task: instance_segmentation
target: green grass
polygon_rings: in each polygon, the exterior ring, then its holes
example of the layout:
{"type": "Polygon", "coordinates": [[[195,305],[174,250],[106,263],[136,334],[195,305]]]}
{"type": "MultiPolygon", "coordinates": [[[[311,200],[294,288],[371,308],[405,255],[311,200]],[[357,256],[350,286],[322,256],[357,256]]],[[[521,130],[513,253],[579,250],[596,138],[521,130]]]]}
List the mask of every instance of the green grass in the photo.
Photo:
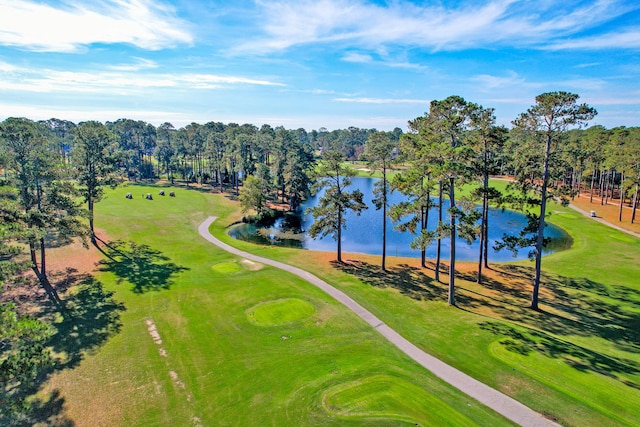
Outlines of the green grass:
{"type": "Polygon", "coordinates": [[[213,224],[212,231],[220,238],[251,252],[294,264],[317,274],[346,292],[407,338],[428,352],[512,396],[533,408],[557,419],[564,425],[588,426],[640,425],[640,240],[607,227],[557,204],[551,204],[549,221],[565,229],[573,239],[573,248],[544,258],[540,313],[528,309],[534,267],[529,261],[495,266],[492,278],[482,286],[475,285],[473,274],[462,272],[458,281],[458,308],[446,306],[446,287],[433,281],[433,271],[421,271],[412,267],[396,266],[386,275],[380,274],[377,257],[358,257],[364,261],[355,266],[341,268],[316,262],[306,253],[294,250],[257,247],[225,237],[223,221],[213,224]]]}
{"type": "Polygon", "coordinates": [[[213,271],[223,274],[232,274],[241,271],[241,267],[238,262],[223,262],[216,264],[211,267],[213,271]]]}
{"type": "MultiPolygon", "coordinates": [[[[439,380],[404,356],[358,317],[303,280],[270,267],[252,268],[239,259],[215,247],[197,235],[197,227],[208,215],[217,215],[223,224],[238,214],[237,206],[225,198],[194,189],[176,188],[176,198],[157,196],[158,187],[130,186],[113,190],[96,206],[96,225],[110,236],[99,246],[104,254],[97,277],[76,289],[94,290],[76,301],[86,315],[58,323],[57,352],[77,355],[75,362],[52,375],[42,394],[57,396],[65,403],[57,409],[77,425],[256,425],[460,425],[511,425],[508,421],[439,380]],[[135,195],[152,192],[155,200],[147,200],[135,195]],[[127,192],[134,193],[134,200],[124,199],[127,192]]],[[[71,300],[73,290],[62,295],[71,300]]]]}
{"type": "Polygon", "coordinates": [[[250,322],[260,326],[271,326],[282,325],[310,317],[315,311],[315,307],[310,303],[299,299],[289,298],[279,300],[262,302],[247,311],[247,316],[250,322]]]}

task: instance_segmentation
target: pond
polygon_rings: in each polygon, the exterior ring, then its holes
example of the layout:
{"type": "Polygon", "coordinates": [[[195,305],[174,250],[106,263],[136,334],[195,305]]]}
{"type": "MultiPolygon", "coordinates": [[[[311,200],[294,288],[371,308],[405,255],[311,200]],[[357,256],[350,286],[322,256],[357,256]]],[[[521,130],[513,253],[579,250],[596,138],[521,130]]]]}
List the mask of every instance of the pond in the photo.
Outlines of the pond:
{"type": "MultiPolygon", "coordinates": [[[[272,226],[260,227],[253,224],[241,224],[232,228],[229,233],[234,238],[261,244],[274,245],[321,251],[336,251],[337,243],[331,236],[315,239],[310,238],[305,232],[313,222],[311,214],[303,214],[307,208],[315,206],[322,192],[304,202],[301,208],[302,215],[290,215],[276,220],[272,226]]],[[[360,189],[364,195],[364,201],[370,207],[359,216],[349,212],[346,218],[346,228],[342,235],[342,249],[344,253],[361,253],[382,255],[382,210],[376,210],[372,202],[375,179],[358,177],[352,179],[352,185],[348,190],[360,189]]],[[[501,239],[504,233],[514,233],[523,228],[526,223],[526,217],[521,213],[507,210],[491,209],[489,216],[489,261],[494,262],[512,261],[526,259],[530,249],[521,249],[515,257],[510,250],[495,251],[491,248],[497,240],[501,239]]],[[[387,217],[387,256],[394,256],[420,258],[420,251],[411,249],[410,244],[415,235],[394,230],[392,221],[387,217]]],[[[544,250],[545,254],[568,248],[571,244],[571,238],[559,227],[548,224],[545,230],[545,237],[551,238],[551,243],[544,250]]],[[[456,259],[462,261],[477,261],[479,241],[468,243],[463,239],[457,239],[456,248],[456,259]]],[[[429,213],[428,229],[433,230],[437,223],[437,208],[432,208],[429,213]]],[[[441,242],[443,259],[448,259],[450,239],[446,238],[441,242]]],[[[405,198],[402,194],[395,192],[389,196],[390,204],[398,203],[405,198]]],[[[426,251],[427,259],[433,259],[436,255],[435,241],[426,251]]],[[[443,213],[447,218],[448,200],[444,200],[443,213]]]]}

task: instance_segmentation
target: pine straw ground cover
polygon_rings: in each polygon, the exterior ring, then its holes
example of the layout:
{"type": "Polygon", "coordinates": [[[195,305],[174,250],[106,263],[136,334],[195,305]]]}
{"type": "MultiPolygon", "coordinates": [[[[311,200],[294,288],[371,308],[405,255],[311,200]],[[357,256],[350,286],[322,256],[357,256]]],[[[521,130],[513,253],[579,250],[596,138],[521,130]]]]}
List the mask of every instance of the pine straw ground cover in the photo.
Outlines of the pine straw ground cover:
{"type": "MultiPolygon", "coordinates": [[[[448,386],[405,357],[356,316],[302,280],[272,268],[249,263],[212,246],[197,234],[197,226],[211,214],[228,220],[239,217],[238,206],[224,195],[214,195],[197,188],[176,188],[176,198],[157,196],[159,187],[131,186],[111,191],[97,206],[96,224],[106,230],[98,244],[100,255],[94,271],[85,282],[70,285],[61,295],[75,315],[55,317],[56,335],[52,344],[61,362],[47,377],[37,397],[42,402],[40,424],[89,426],[156,425],[230,426],[299,425],[512,425],[508,421],[448,386]],[[124,199],[127,191],[135,195],[153,193],[155,199],[124,199]],[[282,322],[275,318],[288,307],[293,312],[282,322]]],[[[58,249],[61,260],[72,254],[68,247],[58,249]]]]}

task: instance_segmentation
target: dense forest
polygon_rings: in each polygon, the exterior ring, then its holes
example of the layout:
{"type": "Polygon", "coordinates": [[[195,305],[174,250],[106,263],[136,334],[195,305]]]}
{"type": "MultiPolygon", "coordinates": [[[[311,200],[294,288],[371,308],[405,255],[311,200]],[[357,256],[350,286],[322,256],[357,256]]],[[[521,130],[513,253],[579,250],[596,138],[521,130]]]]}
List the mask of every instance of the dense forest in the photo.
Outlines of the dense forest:
{"type": "MultiPolygon", "coordinates": [[[[46,250],[52,235],[94,240],[93,208],[105,189],[124,181],[165,180],[172,184],[209,186],[214,191],[226,191],[236,195],[245,209],[264,214],[277,205],[293,212],[312,191],[327,189],[320,206],[314,210],[314,235],[336,235],[340,260],[340,231],[344,226],[344,211],[364,209],[362,195],[348,191],[349,178],[356,173],[345,161],[364,161],[382,177],[376,188],[376,207],[382,210],[381,218],[391,217],[398,228],[415,234],[414,246],[423,250],[433,242],[438,243],[435,277],[441,273],[439,239],[460,236],[481,241],[478,266],[478,282],[487,263],[488,205],[498,205],[527,209],[530,226],[517,235],[504,237],[501,246],[514,250],[533,246],[532,257],[537,260],[531,308],[536,309],[546,200],[553,198],[566,201],[578,194],[604,204],[614,200],[619,204],[621,221],[623,204],[633,207],[631,221],[635,221],[640,179],[640,128],[586,126],[596,113],[595,109],[577,102],[578,96],[560,91],[537,96],[535,104],[513,121],[510,128],[497,125],[494,111],[455,96],[432,102],[424,115],[409,121],[406,134],[399,127],[388,133],[372,129],[311,130],[219,122],[193,123],[177,129],[170,123],[155,125],[125,118],[112,122],[90,121],[79,123],[58,119],[35,121],[24,118],[9,118],[0,123],[0,279],[3,287],[16,286],[27,277],[21,273],[30,269],[53,302],[61,302],[47,275],[46,250]],[[514,192],[502,194],[490,186],[489,175],[511,176],[514,192]],[[446,197],[452,207],[446,212],[439,208],[438,227],[428,231],[426,216],[432,206],[441,206],[446,197]],[[386,197],[391,190],[406,194],[406,202],[389,207],[386,197]],[[461,186],[472,186],[471,196],[457,197],[461,186]]],[[[32,377],[51,361],[41,344],[46,337],[46,325],[18,314],[13,304],[3,304],[0,314],[0,359],[3,385],[32,377]]],[[[449,304],[455,302],[455,245],[450,245],[449,304]]],[[[7,401],[22,402],[8,387],[7,401]]]]}

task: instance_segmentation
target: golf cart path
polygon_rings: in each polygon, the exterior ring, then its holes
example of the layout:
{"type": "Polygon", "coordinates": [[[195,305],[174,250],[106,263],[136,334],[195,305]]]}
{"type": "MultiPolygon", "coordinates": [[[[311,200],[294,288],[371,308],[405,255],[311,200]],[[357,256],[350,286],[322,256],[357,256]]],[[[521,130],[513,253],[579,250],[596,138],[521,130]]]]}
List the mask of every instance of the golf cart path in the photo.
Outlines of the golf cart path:
{"type": "Polygon", "coordinates": [[[585,216],[590,218],[607,226],[622,232],[636,237],[640,237],[640,233],[618,226],[607,221],[600,217],[592,217],[590,213],[572,204],[568,204],[570,208],[584,215],[585,216]]]}
{"type": "Polygon", "coordinates": [[[389,341],[411,358],[438,377],[517,424],[527,427],[560,426],[508,396],[480,382],[423,351],[396,332],[350,297],[312,274],[302,269],[240,250],[220,241],[209,233],[209,227],[215,221],[216,217],[209,217],[199,226],[198,231],[202,237],[224,250],[241,257],[275,267],[299,276],[328,294],[351,310],[380,333],[389,341]]]}

